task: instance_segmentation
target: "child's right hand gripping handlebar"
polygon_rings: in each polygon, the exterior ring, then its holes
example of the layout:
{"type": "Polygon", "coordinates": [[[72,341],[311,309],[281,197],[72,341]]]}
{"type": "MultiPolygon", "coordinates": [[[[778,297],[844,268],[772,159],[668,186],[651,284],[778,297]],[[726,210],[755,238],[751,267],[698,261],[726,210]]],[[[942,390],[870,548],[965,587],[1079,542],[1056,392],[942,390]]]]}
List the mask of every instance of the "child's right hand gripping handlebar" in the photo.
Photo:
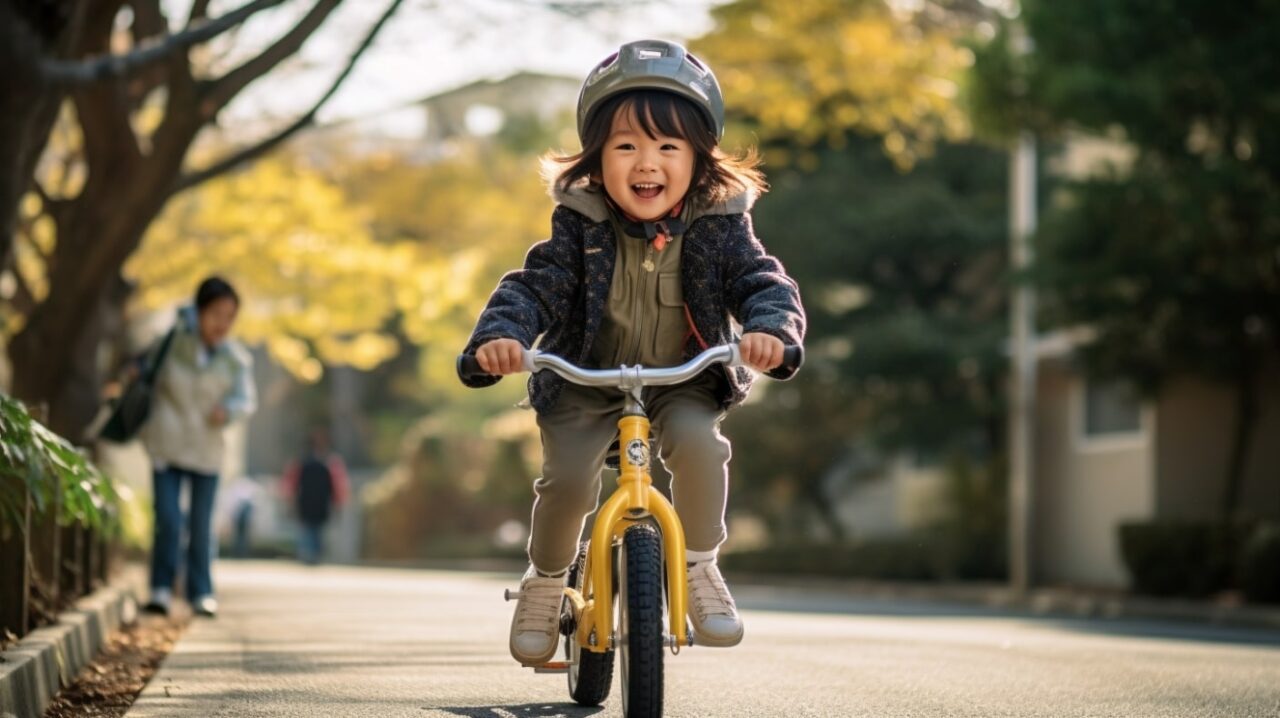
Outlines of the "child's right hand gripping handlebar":
{"type": "MultiPolygon", "coordinates": [[[[593,370],[576,367],[560,357],[535,350],[523,350],[523,367],[525,371],[534,372],[549,368],[572,382],[592,386],[667,385],[680,383],[691,379],[712,364],[724,364],[731,367],[743,366],[737,343],[708,348],[686,363],[675,367],[646,369],[638,366],[622,366],[617,368],[593,370]]],[[[457,357],[457,372],[463,383],[490,376],[482,368],[474,355],[462,354],[457,357]]],[[[781,368],[793,371],[800,368],[804,360],[803,346],[785,346],[781,368]]]]}

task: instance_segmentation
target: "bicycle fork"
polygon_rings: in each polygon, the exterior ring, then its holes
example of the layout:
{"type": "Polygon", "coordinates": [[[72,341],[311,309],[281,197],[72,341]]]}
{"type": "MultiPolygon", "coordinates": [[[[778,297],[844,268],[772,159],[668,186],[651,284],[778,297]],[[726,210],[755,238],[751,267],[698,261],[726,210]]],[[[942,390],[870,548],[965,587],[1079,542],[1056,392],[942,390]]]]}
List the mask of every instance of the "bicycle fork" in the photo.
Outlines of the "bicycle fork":
{"type": "Polygon", "coordinates": [[[615,539],[619,539],[633,521],[652,516],[660,527],[666,567],[669,625],[668,643],[674,648],[691,645],[692,641],[686,629],[687,601],[687,581],[685,539],[681,523],[672,505],[653,485],[649,472],[650,454],[649,433],[651,424],[634,398],[618,422],[621,460],[618,488],[598,511],[592,533],[585,571],[584,590],[590,601],[570,588],[565,590],[578,617],[577,637],[578,643],[591,651],[601,653],[610,650],[608,636],[612,634],[613,598],[611,551],[615,539]]]}

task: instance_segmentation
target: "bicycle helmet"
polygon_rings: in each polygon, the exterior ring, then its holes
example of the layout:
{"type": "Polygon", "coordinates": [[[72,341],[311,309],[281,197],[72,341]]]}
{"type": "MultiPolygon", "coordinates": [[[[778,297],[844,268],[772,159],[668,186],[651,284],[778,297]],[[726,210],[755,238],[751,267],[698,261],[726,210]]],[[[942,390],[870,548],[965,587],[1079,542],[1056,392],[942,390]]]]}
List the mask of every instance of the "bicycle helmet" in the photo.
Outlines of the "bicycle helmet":
{"type": "Polygon", "coordinates": [[[622,92],[641,89],[661,90],[673,93],[692,101],[704,114],[718,141],[722,138],[724,127],[724,101],[719,84],[711,70],[679,44],[657,40],[641,40],[622,45],[617,52],[604,59],[589,73],[581,89],[577,106],[577,127],[580,140],[593,113],[607,99],[622,92]]]}

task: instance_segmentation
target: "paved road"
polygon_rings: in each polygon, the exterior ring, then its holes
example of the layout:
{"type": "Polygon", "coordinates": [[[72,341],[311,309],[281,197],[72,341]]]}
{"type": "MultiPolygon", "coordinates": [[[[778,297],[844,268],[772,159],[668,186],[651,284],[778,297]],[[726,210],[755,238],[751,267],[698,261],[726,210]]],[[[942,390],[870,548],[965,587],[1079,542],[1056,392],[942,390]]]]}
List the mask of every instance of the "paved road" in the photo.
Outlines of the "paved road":
{"type": "MultiPolygon", "coordinates": [[[[735,592],[744,611],[748,637],[735,649],[692,648],[667,661],[667,716],[893,716],[1212,717],[1280,716],[1280,632],[1218,628],[1190,624],[1024,618],[977,609],[869,601],[836,592],[737,586],[735,592]]],[[[568,702],[562,675],[536,675],[511,661],[506,646],[510,606],[500,594],[515,578],[488,574],[330,567],[311,569],[286,563],[223,563],[216,570],[224,611],[217,620],[195,622],[127,716],[131,717],[296,716],[530,717],[619,715],[618,687],[604,708],[585,709],[568,702]]]]}

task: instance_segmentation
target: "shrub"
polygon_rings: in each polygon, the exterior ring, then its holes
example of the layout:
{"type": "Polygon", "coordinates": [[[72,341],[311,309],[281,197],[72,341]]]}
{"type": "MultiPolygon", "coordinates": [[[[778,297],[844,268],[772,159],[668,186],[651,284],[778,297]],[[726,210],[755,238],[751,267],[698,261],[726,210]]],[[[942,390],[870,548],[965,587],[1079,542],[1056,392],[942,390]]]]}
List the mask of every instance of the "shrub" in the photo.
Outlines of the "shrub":
{"type": "Polygon", "coordinates": [[[1270,522],[1258,524],[1252,531],[1241,550],[1239,567],[1241,587],[1249,600],[1260,602],[1280,602],[1280,523],[1270,522]]]}
{"type": "Polygon", "coordinates": [[[0,535],[22,527],[25,493],[30,495],[35,514],[42,514],[55,504],[59,507],[58,522],[64,525],[78,523],[102,530],[116,528],[118,496],[110,480],[68,442],[33,419],[21,403],[0,393],[0,535]]]}
{"type": "Polygon", "coordinates": [[[776,545],[758,550],[728,553],[719,559],[726,569],[737,571],[799,575],[834,576],[893,580],[928,580],[937,578],[937,553],[932,542],[922,537],[905,537],[892,539],[879,539],[846,544],[821,544],[813,543],[776,545]]]}
{"type": "Polygon", "coordinates": [[[1230,586],[1232,561],[1233,530],[1219,523],[1166,520],[1126,523],[1119,527],[1120,549],[1134,589],[1140,593],[1162,596],[1202,597],[1230,586]]]}

